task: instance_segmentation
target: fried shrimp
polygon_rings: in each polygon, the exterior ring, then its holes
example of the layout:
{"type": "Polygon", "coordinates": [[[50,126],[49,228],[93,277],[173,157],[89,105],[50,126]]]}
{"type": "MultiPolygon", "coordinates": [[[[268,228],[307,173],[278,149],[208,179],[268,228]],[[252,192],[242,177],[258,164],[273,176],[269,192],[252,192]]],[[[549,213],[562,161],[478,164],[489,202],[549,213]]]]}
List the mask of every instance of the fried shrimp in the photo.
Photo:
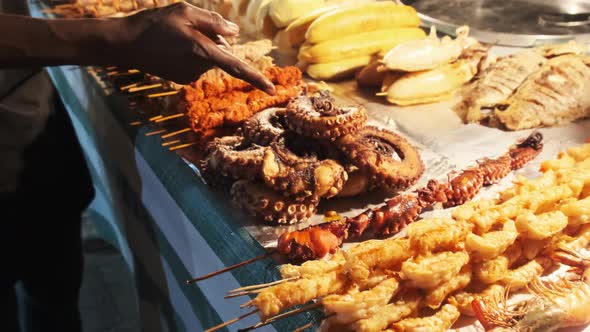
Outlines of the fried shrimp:
{"type": "Polygon", "coordinates": [[[250,304],[260,310],[260,315],[264,318],[270,317],[277,314],[286,309],[296,305],[304,304],[314,299],[330,294],[341,292],[345,290],[348,280],[341,270],[337,270],[312,278],[305,278],[294,281],[286,282],[263,290],[258,295],[250,304]]]}
{"type": "Polygon", "coordinates": [[[341,323],[351,323],[355,321],[369,317],[377,312],[390,301],[392,297],[396,294],[399,289],[399,281],[395,278],[390,278],[381,282],[371,289],[350,295],[330,295],[323,298],[322,303],[326,314],[335,313],[335,320],[341,323]]]}
{"type": "Polygon", "coordinates": [[[460,315],[459,311],[454,305],[446,304],[437,312],[432,316],[420,318],[407,318],[392,325],[391,329],[384,331],[397,332],[420,332],[424,331],[435,332],[445,332],[456,322],[460,315]]]}
{"type": "Polygon", "coordinates": [[[403,279],[408,281],[413,287],[420,288],[431,288],[437,285],[450,280],[459,273],[463,266],[469,262],[469,255],[465,252],[441,252],[443,253],[433,254],[416,258],[411,258],[402,264],[400,275],[403,279]]]}

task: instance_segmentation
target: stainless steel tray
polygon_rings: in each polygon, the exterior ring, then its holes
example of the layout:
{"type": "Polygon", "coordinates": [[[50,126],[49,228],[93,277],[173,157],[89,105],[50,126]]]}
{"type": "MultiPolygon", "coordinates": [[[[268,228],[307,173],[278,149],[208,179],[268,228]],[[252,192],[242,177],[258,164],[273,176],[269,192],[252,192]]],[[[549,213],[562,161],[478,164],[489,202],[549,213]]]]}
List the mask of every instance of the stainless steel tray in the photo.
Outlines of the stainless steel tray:
{"type": "Polygon", "coordinates": [[[582,0],[524,0],[506,1],[484,0],[450,0],[446,1],[432,0],[397,0],[398,2],[410,5],[416,8],[424,26],[435,25],[442,32],[453,35],[457,27],[463,25],[470,26],[472,36],[483,42],[506,46],[531,47],[540,44],[562,42],[568,40],[575,39],[580,42],[590,43],[590,2],[582,0]]]}

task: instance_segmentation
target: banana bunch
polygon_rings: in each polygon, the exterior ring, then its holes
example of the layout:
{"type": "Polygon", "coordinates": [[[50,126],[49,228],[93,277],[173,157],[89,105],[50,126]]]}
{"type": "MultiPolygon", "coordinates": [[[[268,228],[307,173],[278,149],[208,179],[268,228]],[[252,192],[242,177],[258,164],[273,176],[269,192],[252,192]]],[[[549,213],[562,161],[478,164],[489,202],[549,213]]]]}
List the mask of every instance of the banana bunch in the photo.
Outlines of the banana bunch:
{"type": "MultiPolygon", "coordinates": [[[[401,5],[388,1],[359,1],[361,2],[343,4],[337,9],[322,14],[311,22],[303,34],[304,42],[299,50],[298,59],[301,63],[306,65],[306,72],[313,78],[321,80],[333,80],[351,77],[354,73],[374,60],[377,55],[386,51],[401,43],[411,40],[421,39],[425,37],[424,31],[418,27],[420,23],[417,13],[412,7],[401,5]]],[[[290,39],[296,42],[300,41],[300,35],[293,34],[290,39]]],[[[288,27],[287,31],[294,31],[288,27]]]]}
{"type": "Polygon", "coordinates": [[[466,27],[457,28],[457,39],[451,39],[448,35],[439,40],[436,34],[436,29],[432,26],[429,37],[400,43],[386,52],[381,60],[372,62],[363,68],[356,76],[357,81],[360,86],[381,86],[381,91],[377,95],[386,97],[388,102],[403,106],[436,102],[451,98],[456,91],[476,75],[481,61],[485,58],[488,49],[467,35],[470,30],[466,27]]]}
{"type": "Polygon", "coordinates": [[[251,37],[260,38],[273,38],[278,31],[285,28],[292,22],[311,11],[327,6],[327,4],[336,2],[336,0],[232,0],[232,6],[230,19],[241,26],[243,33],[251,37]]]}
{"type": "Polygon", "coordinates": [[[423,30],[419,28],[420,20],[416,12],[412,7],[398,4],[392,1],[360,0],[232,0],[232,13],[230,17],[242,27],[242,32],[250,37],[273,39],[280,53],[296,55],[300,65],[311,77],[320,80],[332,80],[351,77],[354,73],[374,60],[378,54],[383,54],[398,44],[412,40],[421,39],[426,36],[423,30]]]}

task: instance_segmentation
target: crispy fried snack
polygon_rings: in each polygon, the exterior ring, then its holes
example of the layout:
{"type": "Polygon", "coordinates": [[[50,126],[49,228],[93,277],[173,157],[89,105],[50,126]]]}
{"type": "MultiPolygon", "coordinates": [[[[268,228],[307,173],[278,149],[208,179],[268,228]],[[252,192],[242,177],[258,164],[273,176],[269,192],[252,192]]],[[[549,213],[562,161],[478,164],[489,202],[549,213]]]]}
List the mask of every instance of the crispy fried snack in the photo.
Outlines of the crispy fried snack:
{"type": "Polygon", "coordinates": [[[200,133],[212,128],[236,126],[256,113],[264,109],[281,105],[300,93],[302,88],[302,73],[297,67],[269,67],[264,72],[265,76],[274,83],[277,91],[276,95],[271,96],[241,80],[219,71],[211,71],[206,73],[198,80],[188,86],[184,86],[179,98],[181,99],[177,106],[182,113],[187,113],[190,119],[190,125],[195,132],[200,133]]]}

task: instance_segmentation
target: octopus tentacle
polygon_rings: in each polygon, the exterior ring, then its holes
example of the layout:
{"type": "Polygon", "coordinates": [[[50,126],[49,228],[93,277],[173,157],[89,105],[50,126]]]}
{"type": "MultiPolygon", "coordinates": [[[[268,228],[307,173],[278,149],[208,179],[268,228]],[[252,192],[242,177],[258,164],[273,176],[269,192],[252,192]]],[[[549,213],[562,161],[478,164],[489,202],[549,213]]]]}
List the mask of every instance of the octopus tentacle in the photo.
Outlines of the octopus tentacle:
{"type": "Polygon", "coordinates": [[[348,179],[345,183],[342,189],[335,197],[352,197],[360,195],[370,191],[372,188],[371,184],[370,177],[367,172],[362,171],[357,168],[357,169],[351,171],[347,171],[348,175],[348,179]]]}
{"type": "Polygon", "coordinates": [[[507,154],[506,154],[497,159],[489,159],[487,158],[482,161],[478,162],[480,166],[480,170],[482,174],[483,178],[483,185],[486,186],[493,184],[497,182],[506,176],[512,169],[512,158],[507,154]]]}
{"type": "Polygon", "coordinates": [[[390,131],[371,126],[367,126],[354,134],[345,136],[336,141],[336,144],[351,162],[361,169],[370,173],[373,184],[379,187],[387,189],[403,189],[408,187],[415,183],[423,173],[424,169],[423,163],[417,150],[408,142],[400,136],[390,131]],[[400,160],[395,157],[399,156],[400,160]]]}
{"type": "Polygon", "coordinates": [[[365,109],[361,107],[338,107],[334,105],[333,99],[329,96],[327,92],[321,92],[319,96],[311,96],[301,95],[291,100],[287,106],[286,111],[286,123],[289,128],[295,132],[303,136],[316,138],[329,139],[333,140],[344,135],[354,133],[366,124],[367,118],[365,109]]]}
{"type": "Polygon", "coordinates": [[[479,191],[481,187],[490,185],[498,181],[507,175],[510,171],[519,169],[538,155],[541,151],[543,147],[543,138],[542,134],[538,132],[534,132],[522,142],[511,148],[508,152],[497,159],[485,159],[478,163],[478,167],[472,167],[465,170],[447,182],[441,183],[435,180],[429,181],[426,187],[419,190],[418,193],[422,205],[426,206],[435,202],[440,202],[446,208],[460,205],[472,199],[479,191]]]}
{"type": "Polygon", "coordinates": [[[225,136],[227,137],[217,138],[207,146],[208,155],[201,164],[202,173],[206,180],[214,184],[219,183],[221,179],[251,179],[249,180],[260,179],[264,153],[264,147],[246,144],[244,137],[238,136],[225,136]]]}
{"type": "Polygon", "coordinates": [[[312,197],[308,197],[303,200],[299,201],[292,198],[286,197],[279,193],[274,191],[263,184],[244,180],[238,180],[232,186],[230,192],[233,200],[243,209],[252,215],[261,217],[265,221],[270,223],[287,224],[291,224],[300,222],[309,218],[316,212],[319,199],[312,197]]]}
{"type": "Polygon", "coordinates": [[[444,191],[446,198],[442,203],[444,208],[459,206],[472,199],[478,194],[484,183],[484,177],[479,168],[466,169],[458,175],[449,180],[444,191]]]}
{"type": "Polygon", "coordinates": [[[242,128],[244,136],[251,142],[264,146],[268,146],[273,141],[277,139],[283,135],[285,131],[283,123],[285,112],[285,108],[269,108],[258,113],[245,121],[242,128]]]}
{"type": "Polygon", "coordinates": [[[543,147],[543,142],[542,144],[543,137],[541,133],[537,131],[535,131],[528,137],[509,151],[509,154],[511,158],[511,168],[514,170],[521,168],[527,163],[535,158],[541,151],[543,147]]]}
{"type": "Polygon", "coordinates": [[[309,196],[324,197],[329,198],[334,196],[341,191],[348,177],[347,173],[339,163],[332,159],[318,160],[316,156],[300,156],[296,154],[286,146],[284,141],[272,143],[270,148],[266,149],[263,158],[262,174],[264,182],[270,187],[276,190],[282,191],[287,195],[308,197],[309,196]]]}

